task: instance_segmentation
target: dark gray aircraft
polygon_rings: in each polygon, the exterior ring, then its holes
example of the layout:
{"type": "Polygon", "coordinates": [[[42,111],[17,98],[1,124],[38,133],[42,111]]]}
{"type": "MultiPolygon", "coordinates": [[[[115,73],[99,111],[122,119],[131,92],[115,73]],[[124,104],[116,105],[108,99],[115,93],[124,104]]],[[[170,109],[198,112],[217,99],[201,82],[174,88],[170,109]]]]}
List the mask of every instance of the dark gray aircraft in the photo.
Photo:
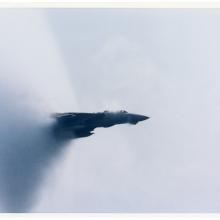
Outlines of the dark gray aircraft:
{"type": "Polygon", "coordinates": [[[51,116],[56,119],[56,121],[54,125],[54,133],[57,138],[61,138],[68,139],[76,138],[87,137],[93,134],[93,130],[98,127],[102,127],[106,128],[114,125],[121,124],[129,123],[130,124],[136,124],[141,121],[148,119],[150,118],[144,115],[132,114],[125,111],[112,112],[108,111],[103,111],[105,112],[91,113],[77,113],[73,112],[67,113],[56,113],[51,116]]]}

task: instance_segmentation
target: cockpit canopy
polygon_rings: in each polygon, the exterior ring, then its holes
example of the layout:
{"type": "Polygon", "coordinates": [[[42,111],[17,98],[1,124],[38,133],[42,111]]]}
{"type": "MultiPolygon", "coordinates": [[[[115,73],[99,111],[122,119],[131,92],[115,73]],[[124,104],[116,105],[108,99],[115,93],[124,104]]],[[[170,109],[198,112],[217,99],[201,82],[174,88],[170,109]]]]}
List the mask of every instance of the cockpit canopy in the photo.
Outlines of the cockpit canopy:
{"type": "MultiPolygon", "coordinates": [[[[128,113],[128,112],[124,110],[119,110],[121,111],[116,111],[117,114],[117,112],[124,113],[128,113]]],[[[105,110],[104,113],[107,113],[112,111],[105,110]]],[[[114,112],[114,111],[113,110],[113,112],[114,112]]]]}
{"type": "Polygon", "coordinates": [[[124,110],[120,110],[121,113],[128,113],[128,112],[124,110]]]}

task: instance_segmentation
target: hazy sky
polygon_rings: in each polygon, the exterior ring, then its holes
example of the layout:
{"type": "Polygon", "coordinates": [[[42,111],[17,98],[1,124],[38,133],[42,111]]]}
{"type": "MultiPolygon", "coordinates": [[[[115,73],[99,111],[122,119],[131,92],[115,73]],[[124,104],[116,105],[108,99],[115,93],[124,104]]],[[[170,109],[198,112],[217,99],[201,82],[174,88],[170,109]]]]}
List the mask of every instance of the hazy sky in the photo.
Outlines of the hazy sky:
{"type": "MultiPolygon", "coordinates": [[[[29,143],[32,159],[37,145],[48,147],[51,142],[32,134],[35,129],[28,129],[31,135],[26,135],[27,128],[34,127],[52,111],[88,111],[117,110],[124,109],[131,112],[148,115],[152,118],[135,126],[122,125],[104,129],[96,129],[94,136],[76,140],[64,147],[63,153],[56,153],[52,150],[51,156],[44,156],[45,150],[39,150],[38,157],[53,161],[41,167],[31,163],[33,172],[23,178],[33,178],[35,172],[41,169],[45,170],[36,199],[29,211],[40,212],[220,212],[220,206],[220,137],[219,127],[220,117],[220,93],[219,80],[220,32],[219,27],[220,11],[216,9],[95,9],[57,9],[11,10],[1,9],[0,15],[2,18],[0,24],[4,34],[0,38],[0,57],[5,60],[1,67],[1,94],[6,104],[0,115],[7,125],[16,125],[19,131],[24,112],[26,125],[22,124],[23,130],[19,133],[14,132],[16,137],[24,137],[21,143],[29,143]],[[32,123],[30,117],[35,119],[32,123]]],[[[11,127],[5,132],[5,127],[0,125],[2,146],[16,146],[16,138],[13,144],[9,143],[11,127]]],[[[0,172],[0,178],[4,182],[5,174],[0,172]]],[[[20,150],[16,150],[15,159],[20,150]]],[[[25,162],[22,170],[25,174],[25,162]]],[[[45,152],[49,155],[50,151],[45,152]]]]}

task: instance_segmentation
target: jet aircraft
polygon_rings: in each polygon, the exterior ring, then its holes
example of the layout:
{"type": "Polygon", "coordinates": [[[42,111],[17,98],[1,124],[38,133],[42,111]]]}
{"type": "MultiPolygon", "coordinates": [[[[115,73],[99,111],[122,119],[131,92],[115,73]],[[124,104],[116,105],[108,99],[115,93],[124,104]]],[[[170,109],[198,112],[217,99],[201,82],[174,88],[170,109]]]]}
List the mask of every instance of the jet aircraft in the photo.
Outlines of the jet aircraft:
{"type": "Polygon", "coordinates": [[[107,111],[95,113],[80,113],[82,112],[56,113],[51,116],[55,119],[54,129],[54,133],[57,138],[69,139],[87,137],[94,134],[93,131],[95,128],[102,127],[107,128],[119,124],[125,124],[127,123],[132,124],[136,124],[141,121],[143,121],[150,118],[147,116],[136,114],[129,113],[126,111],[122,110],[115,112],[107,111]]]}

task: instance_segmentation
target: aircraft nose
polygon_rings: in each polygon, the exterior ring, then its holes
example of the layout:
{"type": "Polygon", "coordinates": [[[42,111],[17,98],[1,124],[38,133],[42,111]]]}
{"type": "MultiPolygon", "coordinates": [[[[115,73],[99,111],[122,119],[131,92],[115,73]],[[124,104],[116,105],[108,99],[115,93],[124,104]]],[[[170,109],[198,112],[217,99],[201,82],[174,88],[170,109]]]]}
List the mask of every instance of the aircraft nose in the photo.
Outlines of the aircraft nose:
{"type": "Polygon", "coordinates": [[[139,115],[139,120],[141,121],[149,119],[150,117],[142,115],[139,115]]]}

